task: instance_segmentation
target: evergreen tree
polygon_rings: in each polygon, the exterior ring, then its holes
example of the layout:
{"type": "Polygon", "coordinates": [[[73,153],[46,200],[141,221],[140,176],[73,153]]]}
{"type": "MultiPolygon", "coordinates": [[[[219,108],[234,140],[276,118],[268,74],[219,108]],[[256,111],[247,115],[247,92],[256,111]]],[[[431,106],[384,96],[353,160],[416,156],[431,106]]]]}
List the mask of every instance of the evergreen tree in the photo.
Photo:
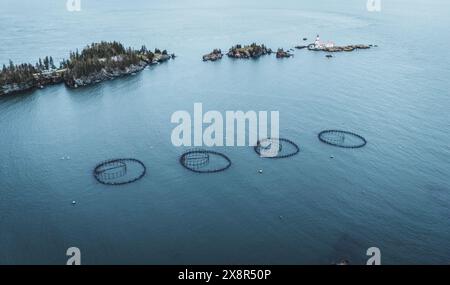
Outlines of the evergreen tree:
{"type": "Polygon", "coordinates": [[[44,66],[45,70],[48,70],[49,68],[49,59],[47,55],[44,59],[44,66]]]}
{"type": "Polygon", "coordinates": [[[55,67],[53,59],[50,55],[49,62],[51,69],[56,69],[56,65],[55,67]]]}

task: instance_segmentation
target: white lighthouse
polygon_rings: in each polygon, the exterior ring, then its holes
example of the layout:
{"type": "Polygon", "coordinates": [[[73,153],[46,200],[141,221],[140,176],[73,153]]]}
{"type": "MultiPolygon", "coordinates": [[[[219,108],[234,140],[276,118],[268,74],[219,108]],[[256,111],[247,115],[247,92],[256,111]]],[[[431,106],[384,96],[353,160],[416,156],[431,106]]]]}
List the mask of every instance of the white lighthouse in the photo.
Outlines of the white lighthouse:
{"type": "Polygon", "coordinates": [[[321,47],[320,38],[318,34],[314,43],[315,48],[320,48],[321,47]]]}

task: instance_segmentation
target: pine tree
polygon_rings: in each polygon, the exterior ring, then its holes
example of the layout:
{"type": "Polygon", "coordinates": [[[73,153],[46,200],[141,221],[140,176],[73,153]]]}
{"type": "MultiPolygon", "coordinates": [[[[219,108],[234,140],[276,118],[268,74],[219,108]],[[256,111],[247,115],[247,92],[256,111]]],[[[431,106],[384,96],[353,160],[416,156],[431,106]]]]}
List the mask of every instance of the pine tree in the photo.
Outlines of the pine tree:
{"type": "Polygon", "coordinates": [[[56,65],[55,67],[53,59],[50,55],[49,62],[51,69],[56,69],[56,65]]]}

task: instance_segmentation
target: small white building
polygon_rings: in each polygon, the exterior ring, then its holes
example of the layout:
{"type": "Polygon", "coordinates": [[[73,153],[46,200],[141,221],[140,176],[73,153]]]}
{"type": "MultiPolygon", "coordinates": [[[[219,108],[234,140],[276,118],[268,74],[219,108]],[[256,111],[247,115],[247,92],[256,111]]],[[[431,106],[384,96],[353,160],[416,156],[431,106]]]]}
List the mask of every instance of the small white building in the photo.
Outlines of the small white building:
{"type": "Polygon", "coordinates": [[[326,44],[325,42],[325,47],[328,48],[333,48],[335,46],[334,42],[330,41],[329,40],[326,44]]]}
{"type": "Polygon", "coordinates": [[[329,48],[333,48],[335,44],[333,43],[335,42],[329,41],[325,43],[321,42],[320,39],[319,35],[318,34],[314,43],[314,47],[318,49],[329,48]]]}

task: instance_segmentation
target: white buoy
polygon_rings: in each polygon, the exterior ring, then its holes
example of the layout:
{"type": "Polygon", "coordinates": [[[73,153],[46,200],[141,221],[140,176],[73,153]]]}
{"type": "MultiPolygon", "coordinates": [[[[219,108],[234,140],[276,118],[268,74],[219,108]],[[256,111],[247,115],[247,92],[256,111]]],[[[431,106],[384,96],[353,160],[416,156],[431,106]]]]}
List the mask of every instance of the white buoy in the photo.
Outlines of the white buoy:
{"type": "Polygon", "coordinates": [[[262,171],[264,170],[260,169],[257,171],[261,174],[264,172],[262,171]]]}
{"type": "Polygon", "coordinates": [[[76,203],[76,201],[74,199],[72,202],[72,205],[75,205],[76,203]]]}

